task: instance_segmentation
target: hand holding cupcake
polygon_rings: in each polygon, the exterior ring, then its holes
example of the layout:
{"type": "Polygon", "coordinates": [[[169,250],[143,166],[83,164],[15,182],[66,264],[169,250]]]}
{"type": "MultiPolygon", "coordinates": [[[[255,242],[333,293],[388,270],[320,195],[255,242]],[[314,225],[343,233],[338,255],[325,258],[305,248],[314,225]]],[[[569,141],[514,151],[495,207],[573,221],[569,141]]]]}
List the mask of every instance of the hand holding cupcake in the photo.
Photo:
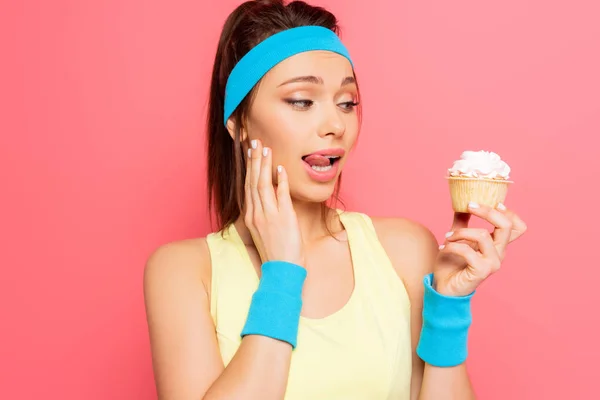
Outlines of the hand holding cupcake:
{"type": "Polygon", "coordinates": [[[504,259],[507,245],[522,235],[528,228],[516,213],[504,205],[509,185],[510,168],[496,153],[484,151],[465,151],[447,172],[454,215],[454,220],[444,242],[440,247],[440,251],[434,267],[434,287],[441,294],[447,296],[468,296],[486,279],[499,270],[504,259]],[[491,234],[488,230],[468,227],[469,221],[472,215],[482,218],[491,224],[494,228],[491,234]]]}

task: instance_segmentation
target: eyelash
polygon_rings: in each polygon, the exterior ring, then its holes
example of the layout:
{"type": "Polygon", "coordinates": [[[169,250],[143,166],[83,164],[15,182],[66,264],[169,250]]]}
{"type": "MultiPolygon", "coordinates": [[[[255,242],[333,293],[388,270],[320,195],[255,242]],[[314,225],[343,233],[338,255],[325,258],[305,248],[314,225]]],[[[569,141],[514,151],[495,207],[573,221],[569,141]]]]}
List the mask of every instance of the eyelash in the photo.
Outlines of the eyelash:
{"type": "MultiPolygon", "coordinates": [[[[305,110],[315,103],[311,100],[304,100],[286,99],[285,101],[289,104],[293,106],[295,108],[301,110],[305,110]],[[301,104],[303,105],[298,105],[301,104]]],[[[355,107],[359,105],[359,103],[354,101],[350,101],[348,102],[340,103],[340,105],[346,105],[347,108],[344,108],[344,111],[348,112],[352,111],[355,107]]]]}

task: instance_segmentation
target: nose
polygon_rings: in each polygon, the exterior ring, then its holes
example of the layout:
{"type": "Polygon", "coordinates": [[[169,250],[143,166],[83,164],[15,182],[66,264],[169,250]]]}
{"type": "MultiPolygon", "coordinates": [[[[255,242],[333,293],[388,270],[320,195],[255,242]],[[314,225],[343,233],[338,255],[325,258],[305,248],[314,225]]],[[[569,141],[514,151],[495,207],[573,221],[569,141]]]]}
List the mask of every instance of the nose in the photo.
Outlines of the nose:
{"type": "Polygon", "coordinates": [[[344,134],[346,126],[342,116],[339,114],[342,112],[337,109],[337,105],[327,106],[323,113],[322,120],[319,129],[319,136],[324,137],[328,135],[338,136],[342,136],[344,134]]]}

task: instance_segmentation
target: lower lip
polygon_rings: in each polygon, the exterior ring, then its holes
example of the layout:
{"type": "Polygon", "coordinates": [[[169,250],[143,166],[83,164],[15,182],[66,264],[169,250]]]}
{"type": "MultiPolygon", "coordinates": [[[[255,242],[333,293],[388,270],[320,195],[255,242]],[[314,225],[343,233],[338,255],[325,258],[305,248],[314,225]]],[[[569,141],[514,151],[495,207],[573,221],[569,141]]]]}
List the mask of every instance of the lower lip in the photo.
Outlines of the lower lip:
{"type": "Polygon", "coordinates": [[[307,163],[303,161],[303,163],[310,177],[314,180],[320,182],[328,182],[336,178],[339,166],[340,159],[333,164],[329,170],[323,171],[319,171],[315,170],[307,163]]]}

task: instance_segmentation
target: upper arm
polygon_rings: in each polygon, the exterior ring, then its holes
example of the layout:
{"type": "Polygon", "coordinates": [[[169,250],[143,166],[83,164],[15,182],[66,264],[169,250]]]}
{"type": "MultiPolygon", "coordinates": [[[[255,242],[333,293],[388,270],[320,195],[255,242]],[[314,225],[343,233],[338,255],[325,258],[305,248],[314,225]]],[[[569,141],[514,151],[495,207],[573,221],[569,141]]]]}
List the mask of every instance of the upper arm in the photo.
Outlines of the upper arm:
{"type": "Polygon", "coordinates": [[[409,220],[400,218],[374,218],[373,220],[378,236],[396,271],[403,282],[409,296],[411,304],[411,333],[413,376],[413,396],[420,386],[424,369],[424,362],[417,356],[416,348],[419,341],[422,324],[422,315],[424,290],[423,281],[424,276],[432,272],[433,266],[439,250],[436,238],[425,226],[409,220]]]}
{"type": "Polygon", "coordinates": [[[223,370],[223,364],[219,353],[214,324],[211,317],[206,275],[210,277],[210,257],[206,240],[171,243],[161,247],[148,259],[144,276],[144,295],[155,379],[159,399],[200,399],[223,370]]]}

